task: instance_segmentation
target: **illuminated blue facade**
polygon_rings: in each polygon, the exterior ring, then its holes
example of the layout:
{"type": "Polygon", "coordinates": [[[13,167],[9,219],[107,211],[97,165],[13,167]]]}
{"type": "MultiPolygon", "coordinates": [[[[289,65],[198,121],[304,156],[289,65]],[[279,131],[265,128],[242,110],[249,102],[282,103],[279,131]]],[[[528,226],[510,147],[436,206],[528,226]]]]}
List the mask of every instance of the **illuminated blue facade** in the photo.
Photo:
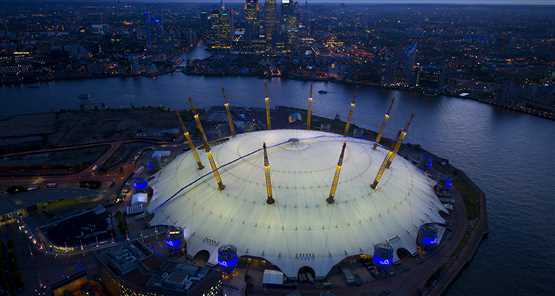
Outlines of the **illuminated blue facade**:
{"type": "Polygon", "coordinates": [[[146,164],[146,168],[149,173],[153,173],[157,171],[158,168],[157,167],[153,160],[149,159],[150,160],[147,160],[146,164]]]}
{"type": "Polygon", "coordinates": [[[452,178],[450,177],[448,177],[446,178],[442,181],[443,187],[442,185],[443,189],[444,190],[451,190],[453,186],[452,178]]]}
{"type": "Polygon", "coordinates": [[[427,157],[426,160],[425,166],[427,170],[431,170],[433,165],[433,162],[431,157],[427,157]]]}
{"type": "Polygon", "coordinates": [[[235,247],[231,245],[224,245],[218,249],[218,264],[221,268],[223,272],[228,273],[232,273],[235,269],[237,267],[238,261],[237,251],[235,247]]]}
{"type": "Polygon", "coordinates": [[[423,250],[427,251],[431,251],[435,249],[439,245],[440,241],[438,228],[433,224],[425,224],[420,227],[417,240],[418,244],[423,250]]]}
{"type": "Polygon", "coordinates": [[[181,246],[181,239],[169,239],[165,240],[165,242],[168,247],[173,249],[178,248],[181,246]]]}
{"type": "Polygon", "coordinates": [[[392,246],[386,243],[383,243],[374,245],[374,252],[372,258],[373,263],[377,267],[380,272],[389,272],[394,261],[393,254],[394,251],[392,246]]]}
{"type": "Polygon", "coordinates": [[[148,181],[143,178],[135,178],[133,181],[133,187],[136,192],[140,192],[145,191],[148,187],[148,181]]]}

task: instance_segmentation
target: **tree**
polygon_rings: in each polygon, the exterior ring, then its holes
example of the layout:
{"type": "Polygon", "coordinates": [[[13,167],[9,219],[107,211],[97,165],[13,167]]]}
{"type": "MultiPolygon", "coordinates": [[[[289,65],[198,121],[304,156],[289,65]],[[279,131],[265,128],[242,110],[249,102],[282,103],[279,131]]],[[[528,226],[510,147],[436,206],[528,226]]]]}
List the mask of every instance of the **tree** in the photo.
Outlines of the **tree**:
{"type": "Polygon", "coordinates": [[[122,212],[121,211],[117,211],[115,217],[116,217],[117,227],[119,231],[122,235],[125,235],[127,232],[128,228],[126,220],[126,218],[122,212]]]}
{"type": "Polygon", "coordinates": [[[7,290],[10,295],[16,295],[16,289],[22,288],[24,284],[22,276],[18,269],[16,256],[15,251],[15,245],[12,239],[7,241],[7,249],[2,241],[0,244],[0,284],[7,290]]]}
{"type": "Polygon", "coordinates": [[[0,241],[0,285],[6,290],[10,290],[8,277],[7,266],[6,249],[5,245],[3,241],[0,241]]]}

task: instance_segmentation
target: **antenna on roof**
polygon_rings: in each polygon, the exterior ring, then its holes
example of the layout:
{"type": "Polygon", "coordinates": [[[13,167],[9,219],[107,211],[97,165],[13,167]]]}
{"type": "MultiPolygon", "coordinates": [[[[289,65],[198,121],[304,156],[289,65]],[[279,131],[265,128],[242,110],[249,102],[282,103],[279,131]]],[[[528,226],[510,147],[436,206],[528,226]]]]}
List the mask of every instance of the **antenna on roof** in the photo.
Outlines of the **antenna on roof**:
{"type": "Polygon", "coordinates": [[[231,113],[230,112],[230,104],[227,97],[225,93],[225,89],[223,88],[222,88],[222,94],[224,98],[224,106],[226,111],[226,115],[228,123],[230,134],[232,137],[236,134],[234,125],[231,113]]]}
{"type": "Polygon", "coordinates": [[[329,195],[326,201],[330,204],[334,203],[335,199],[335,195],[337,187],[339,180],[341,170],[343,163],[344,154],[346,146],[346,142],[343,142],[342,148],[336,168],[334,176],[332,182],[329,195]]]}

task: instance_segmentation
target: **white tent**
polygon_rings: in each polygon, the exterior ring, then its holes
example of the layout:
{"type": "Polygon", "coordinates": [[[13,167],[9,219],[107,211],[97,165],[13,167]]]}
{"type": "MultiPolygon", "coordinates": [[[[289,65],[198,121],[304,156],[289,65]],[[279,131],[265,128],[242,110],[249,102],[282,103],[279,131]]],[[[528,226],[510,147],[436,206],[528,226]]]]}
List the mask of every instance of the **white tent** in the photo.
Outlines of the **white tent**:
{"type": "Polygon", "coordinates": [[[413,254],[416,250],[416,239],[419,226],[431,222],[444,223],[438,211],[446,211],[432,190],[434,182],[406,159],[397,157],[375,191],[370,186],[386,154],[386,150],[380,147],[376,150],[371,149],[373,142],[318,131],[300,130],[270,130],[237,135],[224,143],[211,148],[219,166],[225,189],[219,192],[204,153],[199,151],[206,167],[199,171],[190,152],[183,153],[161,170],[157,178],[151,183],[156,192],[147,210],[154,213],[153,225],[173,225],[183,228],[189,254],[194,254],[202,250],[210,251],[210,262],[216,263],[218,246],[228,243],[237,247],[239,256],[246,255],[265,258],[290,277],[296,277],[299,269],[305,266],[312,267],[317,277],[324,277],[333,266],[346,257],[363,253],[372,254],[374,245],[398,236],[397,248],[403,247],[413,254]],[[262,152],[250,153],[262,147],[263,142],[267,143],[275,204],[267,205],[262,152]],[[348,143],[334,205],[326,202],[343,141],[348,143]]]}
{"type": "Polygon", "coordinates": [[[264,270],[262,283],[265,285],[282,285],[284,281],[284,275],[282,272],[275,270],[264,270]]]}
{"type": "Polygon", "coordinates": [[[131,200],[131,205],[134,205],[138,203],[147,203],[148,201],[148,197],[147,193],[136,193],[132,195],[131,200]]]}

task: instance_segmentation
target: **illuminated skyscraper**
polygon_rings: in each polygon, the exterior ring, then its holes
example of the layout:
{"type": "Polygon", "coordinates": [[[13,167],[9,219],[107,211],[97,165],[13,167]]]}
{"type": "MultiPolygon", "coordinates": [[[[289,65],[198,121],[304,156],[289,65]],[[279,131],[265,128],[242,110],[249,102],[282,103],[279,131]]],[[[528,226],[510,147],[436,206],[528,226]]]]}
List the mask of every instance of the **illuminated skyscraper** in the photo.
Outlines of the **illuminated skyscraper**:
{"type": "Polygon", "coordinates": [[[260,24],[258,19],[259,11],[259,4],[258,0],[245,0],[245,5],[244,9],[245,17],[247,24],[247,33],[248,39],[252,41],[256,37],[258,36],[259,28],[260,24]]]}
{"type": "Polygon", "coordinates": [[[266,41],[270,44],[272,43],[274,32],[275,34],[276,26],[276,0],[267,0],[265,1],[264,10],[264,24],[266,41]]]}
{"type": "Polygon", "coordinates": [[[282,0],[281,7],[281,30],[283,34],[284,39],[288,46],[288,47],[296,43],[297,36],[298,30],[298,18],[295,10],[297,3],[293,0],[282,0]]]}
{"type": "Polygon", "coordinates": [[[248,23],[252,25],[253,24],[257,21],[258,17],[259,7],[258,0],[246,0],[245,3],[245,17],[248,23]]]}
{"type": "Polygon", "coordinates": [[[229,48],[231,41],[231,19],[230,10],[226,9],[222,0],[220,8],[213,11],[209,14],[209,19],[211,27],[211,48],[229,48]]]}
{"type": "Polygon", "coordinates": [[[403,54],[401,60],[404,77],[407,82],[410,86],[414,86],[416,83],[416,61],[417,47],[417,43],[412,43],[403,50],[403,54]]]}
{"type": "Polygon", "coordinates": [[[294,2],[290,0],[282,0],[281,3],[281,13],[284,21],[290,13],[290,9],[291,9],[294,2]]]}

